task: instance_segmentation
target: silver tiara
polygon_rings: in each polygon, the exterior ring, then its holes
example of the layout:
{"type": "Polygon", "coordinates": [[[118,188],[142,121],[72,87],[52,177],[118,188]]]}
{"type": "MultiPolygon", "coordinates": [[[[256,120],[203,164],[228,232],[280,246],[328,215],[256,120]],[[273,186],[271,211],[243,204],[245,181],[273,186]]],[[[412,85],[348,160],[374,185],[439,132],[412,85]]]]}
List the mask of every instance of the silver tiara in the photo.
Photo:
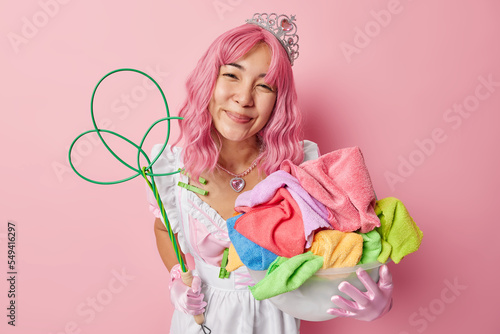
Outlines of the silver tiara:
{"type": "Polygon", "coordinates": [[[293,21],[295,21],[295,15],[291,15],[290,19],[287,15],[278,15],[274,13],[269,14],[265,13],[255,13],[251,19],[247,19],[246,23],[257,25],[272,33],[280,42],[287,52],[287,53],[292,66],[295,59],[297,59],[299,55],[298,35],[296,35],[297,27],[293,21]]]}

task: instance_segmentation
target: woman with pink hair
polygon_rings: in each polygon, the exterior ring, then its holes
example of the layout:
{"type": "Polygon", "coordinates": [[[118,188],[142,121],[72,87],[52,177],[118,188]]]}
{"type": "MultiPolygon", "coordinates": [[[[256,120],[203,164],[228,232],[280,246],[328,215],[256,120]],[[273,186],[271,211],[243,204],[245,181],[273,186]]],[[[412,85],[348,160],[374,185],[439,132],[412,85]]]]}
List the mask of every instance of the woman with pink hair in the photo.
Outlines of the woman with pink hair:
{"type": "MultiPolygon", "coordinates": [[[[253,283],[245,266],[233,271],[228,278],[219,278],[221,262],[224,251],[230,244],[226,220],[233,216],[236,198],[243,192],[250,190],[268,175],[278,170],[281,162],[287,159],[296,164],[318,157],[318,149],[315,143],[302,140],[302,125],[291,66],[298,55],[296,28],[293,16],[256,14],[253,21],[228,31],[217,38],[201,58],[187,81],[187,98],[179,113],[184,119],[180,122],[181,137],[184,141],[184,147],[168,147],[160,154],[161,144],[153,148],[152,156],[160,155],[154,166],[155,173],[167,173],[184,167],[185,173],[155,178],[160,196],[182,252],[193,256],[196,267],[196,274],[192,287],[185,286],[179,278],[179,266],[166,229],[152,198],[150,202],[157,217],[154,230],[160,255],[172,278],[170,290],[171,299],[176,309],[171,323],[171,333],[201,333],[210,329],[215,333],[299,333],[299,321],[275,307],[269,300],[256,301],[247,287],[253,283]],[[193,319],[193,315],[205,313],[205,326],[200,327],[193,319]],[[200,177],[208,181],[201,185],[200,177]]],[[[350,316],[348,308],[344,315],[350,316]]]]}

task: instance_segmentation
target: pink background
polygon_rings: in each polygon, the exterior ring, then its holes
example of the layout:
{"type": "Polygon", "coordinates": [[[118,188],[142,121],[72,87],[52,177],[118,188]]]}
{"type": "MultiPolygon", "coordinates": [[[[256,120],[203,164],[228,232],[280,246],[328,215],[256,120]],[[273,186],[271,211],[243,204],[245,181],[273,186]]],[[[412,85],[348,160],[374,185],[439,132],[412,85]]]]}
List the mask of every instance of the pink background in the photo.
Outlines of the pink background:
{"type": "MultiPolygon", "coordinates": [[[[143,180],[137,179],[120,185],[100,186],[85,182],[68,169],[67,153],[70,143],[79,133],[92,128],[88,103],[97,80],[110,71],[126,66],[144,70],[161,82],[174,116],[184,96],[184,81],[202,53],[216,36],[259,11],[296,13],[300,39],[300,56],[294,68],[300,103],[307,120],[306,137],[318,143],[323,153],[356,144],[362,149],[379,198],[393,196],[402,199],[425,234],[421,249],[391,268],[395,285],[393,311],[371,324],[343,318],[321,323],[302,323],[302,333],[498,333],[498,285],[491,264],[499,261],[496,232],[500,160],[498,156],[500,91],[499,2],[491,0],[461,1],[390,0],[352,1],[245,1],[241,0],[145,1],[138,2],[108,1],[29,0],[0,2],[2,133],[0,224],[0,318],[1,333],[168,333],[172,308],[168,299],[167,274],[157,254],[153,231],[153,219],[147,209],[143,180]],[[7,221],[17,223],[17,327],[7,326],[7,221]],[[344,54],[341,48],[351,48],[352,54],[344,54]],[[452,109],[462,107],[462,115],[452,109]]],[[[100,125],[114,130],[138,142],[148,125],[165,114],[158,92],[143,88],[143,78],[127,72],[106,79],[96,99],[95,112],[100,125]]],[[[75,146],[77,168],[93,179],[114,180],[131,174],[113,161],[92,135],[75,146]]],[[[135,152],[118,141],[109,140],[131,164],[135,164],[135,152]]],[[[147,142],[146,149],[166,136],[164,129],[158,128],[147,142]]]]}

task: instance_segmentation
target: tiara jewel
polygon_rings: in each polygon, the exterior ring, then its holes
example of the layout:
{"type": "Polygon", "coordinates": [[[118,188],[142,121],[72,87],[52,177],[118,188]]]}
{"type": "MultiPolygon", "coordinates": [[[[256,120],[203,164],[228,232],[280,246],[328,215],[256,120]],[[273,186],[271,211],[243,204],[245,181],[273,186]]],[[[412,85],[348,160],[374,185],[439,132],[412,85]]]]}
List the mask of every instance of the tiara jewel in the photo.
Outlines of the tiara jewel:
{"type": "Polygon", "coordinates": [[[280,42],[287,52],[287,53],[292,66],[295,59],[297,59],[299,55],[298,35],[296,35],[297,27],[295,23],[295,14],[290,17],[286,15],[278,15],[274,13],[269,14],[265,13],[255,13],[251,19],[247,19],[246,23],[257,25],[272,33],[280,42]]]}

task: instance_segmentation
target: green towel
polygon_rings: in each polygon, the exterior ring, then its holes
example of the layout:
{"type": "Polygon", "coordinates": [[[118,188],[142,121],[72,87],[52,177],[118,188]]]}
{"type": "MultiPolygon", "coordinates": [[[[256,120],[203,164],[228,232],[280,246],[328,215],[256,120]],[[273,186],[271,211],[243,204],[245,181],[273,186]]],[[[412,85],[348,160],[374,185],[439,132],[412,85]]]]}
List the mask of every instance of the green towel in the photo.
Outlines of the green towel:
{"type": "Polygon", "coordinates": [[[407,255],[418,250],[423,236],[422,232],[415,223],[405,207],[401,201],[393,197],[388,197],[378,201],[375,207],[375,211],[381,222],[381,226],[376,229],[380,234],[382,239],[382,251],[378,258],[378,262],[386,262],[390,254],[391,259],[398,264],[402,258],[407,255]]]}
{"type": "Polygon", "coordinates": [[[301,286],[305,281],[316,273],[323,265],[323,257],[315,255],[311,252],[307,252],[290,258],[282,257],[278,257],[269,267],[265,277],[261,281],[249,288],[256,300],[261,300],[273,297],[280,294],[294,290],[301,286]]]}
{"type": "Polygon", "coordinates": [[[391,254],[392,248],[392,246],[386,241],[382,239],[381,241],[382,245],[382,249],[377,259],[379,262],[384,263],[388,260],[391,254]]]}
{"type": "Polygon", "coordinates": [[[380,234],[375,230],[373,230],[367,233],[359,233],[363,238],[363,251],[362,256],[358,263],[359,264],[369,263],[377,261],[378,258],[381,253],[382,249],[382,243],[380,234]]]}

